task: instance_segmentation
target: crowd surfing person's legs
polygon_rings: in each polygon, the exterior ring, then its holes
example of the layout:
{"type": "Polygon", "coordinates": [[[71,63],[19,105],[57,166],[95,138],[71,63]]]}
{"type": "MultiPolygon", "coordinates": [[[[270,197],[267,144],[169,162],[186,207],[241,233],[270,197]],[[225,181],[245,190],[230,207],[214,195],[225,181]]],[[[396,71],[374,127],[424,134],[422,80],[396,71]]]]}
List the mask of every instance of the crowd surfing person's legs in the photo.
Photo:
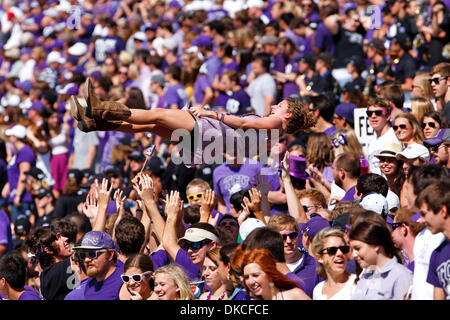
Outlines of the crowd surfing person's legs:
{"type": "Polygon", "coordinates": [[[125,105],[114,101],[108,101],[102,102],[94,95],[91,81],[87,79],[85,87],[86,107],[82,106],[83,100],[76,97],[72,96],[70,101],[72,114],[78,122],[78,126],[82,131],[111,130],[116,130],[130,133],[139,132],[152,132],[170,140],[173,131],[177,129],[184,129],[191,133],[196,122],[188,110],[168,109],[155,109],[151,110],[131,109],[125,105]]]}

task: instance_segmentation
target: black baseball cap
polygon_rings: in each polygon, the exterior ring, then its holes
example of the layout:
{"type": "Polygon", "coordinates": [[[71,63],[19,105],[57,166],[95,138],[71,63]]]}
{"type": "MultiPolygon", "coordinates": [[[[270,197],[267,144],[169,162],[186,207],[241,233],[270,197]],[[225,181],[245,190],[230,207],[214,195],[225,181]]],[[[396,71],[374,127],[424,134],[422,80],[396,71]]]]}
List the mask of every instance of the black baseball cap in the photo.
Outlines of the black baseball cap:
{"type": "Polygon", "coordinates": [[[45,177],[45,176],[44,172],[40,169],[36,167],[30,167],[32,168],[28,171],[24,173],[40,181],[41,179],[42,181],[45,177]]]}

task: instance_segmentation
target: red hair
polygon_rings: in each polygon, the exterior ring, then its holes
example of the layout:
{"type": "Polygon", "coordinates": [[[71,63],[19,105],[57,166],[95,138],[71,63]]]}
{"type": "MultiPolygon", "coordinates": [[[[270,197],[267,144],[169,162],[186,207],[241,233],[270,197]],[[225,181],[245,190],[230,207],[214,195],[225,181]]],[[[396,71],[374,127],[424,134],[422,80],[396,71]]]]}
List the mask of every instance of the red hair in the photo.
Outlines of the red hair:
{"type": "MultiPolygon", "coordinates": [[[[258,264],[260,267],[266,274],[269,280],[273,282],[278,289],[282,290],[286,290],[294,288],[299,288],[298,284],[294,281],[288,278],[276,269],[276,261],[270,251],[264,248],[257,248],[246,251],[242,263],[242,271],[247,264],[255,263],[258,264]]],[[[248,293],[250,290],[244,282],[245,287],[248,293]]]]}

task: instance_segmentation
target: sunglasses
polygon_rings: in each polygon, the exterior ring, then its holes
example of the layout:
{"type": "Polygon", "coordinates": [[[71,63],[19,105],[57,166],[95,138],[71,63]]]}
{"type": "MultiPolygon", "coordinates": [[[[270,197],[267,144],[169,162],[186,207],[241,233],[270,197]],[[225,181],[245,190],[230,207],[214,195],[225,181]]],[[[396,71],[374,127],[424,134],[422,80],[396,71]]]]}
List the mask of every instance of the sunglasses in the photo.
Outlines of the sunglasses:
{"type": "Polygon", "coordinates": [[[198,194],[187,195],[187,197],[188,201],[192,201],[197,199],[201,199],[203,195],[203,193],[196,193],[198,194]]]}
{"type": "Polygon", "coordinates": [[[186,252],[187,251],[190,249],[194,250],[198,250],[205,244],[207,244],[211,242],[211,240],[202,240],[202,241],[187,243],[183,244],[183,248],[186,252]]]}
{"type": "Polygon", "coordinates": [[[399,222],[397,223],[392,223],[391,226],[393,231],[397,228],[403,226],[401,225],[407,224],[403,222],[399,222]]]}
{"type": "Polygon", "coordinates": [[[332,246],[334,247],[330,247],[322,249],[319,253],[322,254],[326,251],[329,255],[334,255],[336,254],[338,249],[344,254],[345,254],[349,253],[350,247],[348,246],[342,246],[336,247],[332,246]]]}
{"type": "Polygon", "coordinates": [[[141,274],[128,275],[122,274],[121,276],[122,280],[124,283],[128,283],[132,278],[134,282],[140,282],[142,281],[142,277],[147,275],[151,272],[149,271],[147,271],[141,274]]]}
{"type": "Polygon", "coordinates": [[[297,238],[299,233],[295,231],[287,234],[282,234],[283,240],[286,241],[288,237],[292,240],[297,238]]]}
{"type": "Polygon", "coordinates": [[[379,117],[385,114],[387,112],[384,110],[367,110],[366,113],[368,117],[370,117],[374,114],[379,117]]]}
{"type": "Polygon", "coordinates": [[[430,150],[432,152],[437,152],[439,148],[442,143],[437,144],[435,145],[431,145],[425,142],[424,141],[424,146],[430,150]]]}
{"type": "Polygon", "coordinates": [[[312,208],[319,207],[316,205],[308,206],[302,205],[303,208],[306,213],[308,211],[312,208]]]}
{"type": "Polygon", "coordinates": [[[430,84],[430,85],[434,83],[435,84],[437,85],[440,81],[441,80],[447,79],[449,77],[444,76],[440,76],[442,77],[428,79],[428,81],[430,84]]]}
{"type": "Polygon", "coordinates": [[[403,130],[407,129],[407,125],[403,124],[402,124],[398,125],[399,126],[395,125],[393,127],[394,131],[398,131],[396,130],[401,129],[403,130]]]}
{"type": "Polygon", "coordinates": [[[88,258],[94,260],[99,256],[99,253],[107,252],[109,250],[107,249],[99,249],[101,250],[96,250],[82,251],[78,252],[78,254],[79,258],[83,260],[86,258],[88,258]]]}
{"type": "Polygon", "coordinates": [[[425,122],[421,124],[422,129],[426,129],[425,128],[427,125],[431,128],[436,128],[436,124],[434,122],[430,122],[426,123],[425,122]]]}

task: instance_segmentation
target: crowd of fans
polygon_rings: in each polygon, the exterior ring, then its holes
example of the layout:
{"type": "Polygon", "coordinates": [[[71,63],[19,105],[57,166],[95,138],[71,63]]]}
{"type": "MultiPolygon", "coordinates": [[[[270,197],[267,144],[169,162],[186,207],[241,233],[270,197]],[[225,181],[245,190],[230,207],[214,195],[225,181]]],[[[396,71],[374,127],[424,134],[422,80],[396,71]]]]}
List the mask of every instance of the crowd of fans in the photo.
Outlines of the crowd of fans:
{"type": "Polygon", "coordinates": [[[3,0],[0,15],[0,299],[17,300],[326,300],[330,299],[353,300],[450,300],[450,178],[450,1],[422,0],[379,1],[303,0],[292,1],[250,0],[99,0],[3,0]],[[224,152],[224,162],[187,166],[173,162],[178,145],[152,132],[127,133],[112,130],[83,132],[70,112],[70,96],[86,98],[86,78],[92,81],[94,94],[104,101],[118,101],[133,109],[188,109],[193,107],[239,116],[250,113],[266,116],[285,99],[296,99],[316,120],[314,127],[281,136],[264,157],[243,160],[224,152]],[[370,135],[363,137],[355,127],[355,110],[363,108],[370,135]],[[268,176],[267,167],[280,168],[268,176]],[[154,145],[155,151],[150,155],[145,152],[154,145]]]}

